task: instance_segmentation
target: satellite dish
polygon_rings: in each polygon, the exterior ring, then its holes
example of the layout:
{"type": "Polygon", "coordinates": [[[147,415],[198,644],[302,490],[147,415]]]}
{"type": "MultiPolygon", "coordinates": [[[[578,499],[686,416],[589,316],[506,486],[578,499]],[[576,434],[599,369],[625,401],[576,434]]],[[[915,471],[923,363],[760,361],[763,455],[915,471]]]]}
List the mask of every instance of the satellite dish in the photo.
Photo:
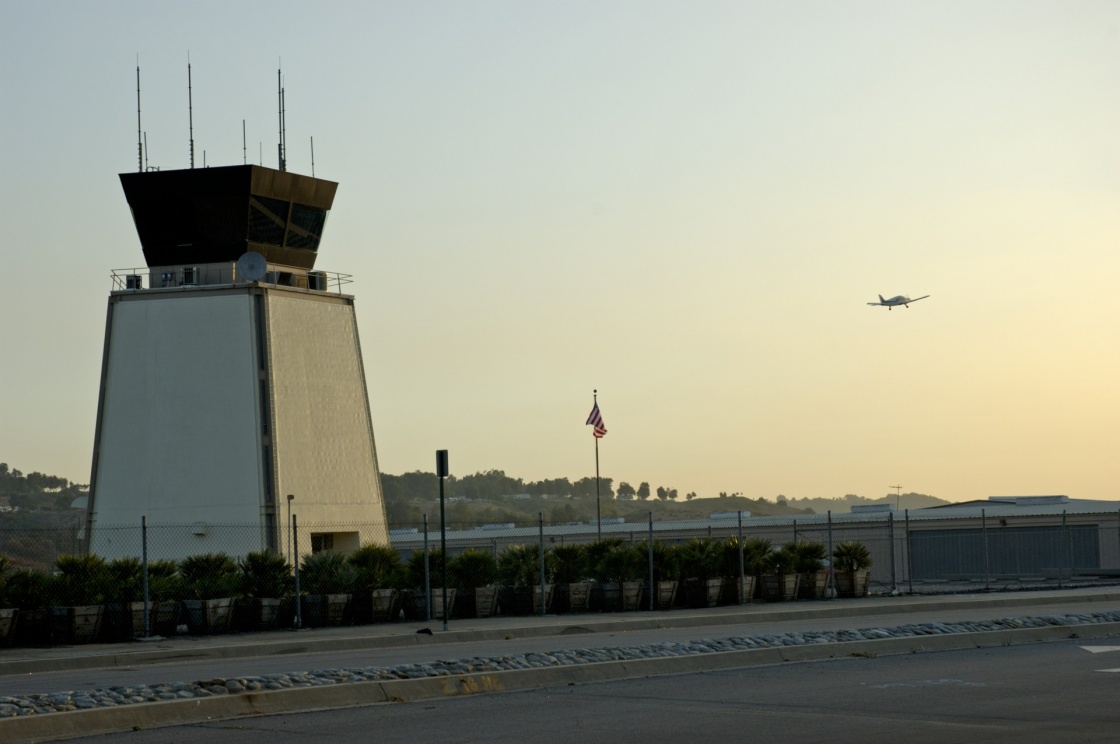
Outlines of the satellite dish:
{"type": "Polygon", "coordinates": [[[236,261],[236,267],[237,279],[248,281],[259,281],[264,277],[267,269],[267,262],[264,256],[255,252],[246,252],[236,261]]]}

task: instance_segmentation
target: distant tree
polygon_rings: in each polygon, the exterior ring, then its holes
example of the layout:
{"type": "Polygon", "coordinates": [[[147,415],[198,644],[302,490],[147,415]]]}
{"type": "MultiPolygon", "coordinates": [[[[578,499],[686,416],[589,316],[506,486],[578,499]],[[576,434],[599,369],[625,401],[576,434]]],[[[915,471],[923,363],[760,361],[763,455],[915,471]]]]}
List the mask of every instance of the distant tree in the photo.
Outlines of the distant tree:
{"type": "Polygon", "coordinates": [[[624,481],[619,483],[617,495],[620,500],[631,500],[636,496],[636,492],[633,486],[624,481]]]}
{"type": "Polygon", "coordinates": [[[670,500],[678,500],[678,492],[676,488],[672,488],[667,490],[667,498],[670,500]]]}
{"type": "Polygon", "coordinates": [[[689,492],[686,496],[686,501],[690,501],[698,496],[695,492],[689,492]]]}
{"type": "Polygon", "coordinates": [[[637,495],[639,499],[644,501],[648,499],[651,495],[649,483],[647,482],[641,482],[637,491],[637,495]]]}

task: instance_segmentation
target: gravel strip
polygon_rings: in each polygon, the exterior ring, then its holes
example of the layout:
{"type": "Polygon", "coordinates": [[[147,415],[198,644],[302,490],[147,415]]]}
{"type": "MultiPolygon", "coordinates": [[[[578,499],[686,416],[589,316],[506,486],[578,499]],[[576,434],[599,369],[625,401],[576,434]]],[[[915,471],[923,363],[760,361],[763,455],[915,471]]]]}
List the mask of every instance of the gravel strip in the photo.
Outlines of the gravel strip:
{"type": "Polygon", "coordinates": [[[397,680],[609,662],[684,656],[763,648],[991,631],[1052,626],[1072,626],[1120,621],[1120,612],[1099,612],[1090,614],[1051,615],[949,623],[928,623],[834,631],[802,632],[646,644],[635,646],[569,649],[546,653],[539,652],[493,657],[480,657],[384,667],[343,668],[293,672],[227,679],[220,678],[190,682],[183,681],[149,685],[122,686],[102,689],[0,697],[0,718],[46,714],[84,709],[131,705],[168,700],[199,698],[252,692],[375,681],[397,680]]]}

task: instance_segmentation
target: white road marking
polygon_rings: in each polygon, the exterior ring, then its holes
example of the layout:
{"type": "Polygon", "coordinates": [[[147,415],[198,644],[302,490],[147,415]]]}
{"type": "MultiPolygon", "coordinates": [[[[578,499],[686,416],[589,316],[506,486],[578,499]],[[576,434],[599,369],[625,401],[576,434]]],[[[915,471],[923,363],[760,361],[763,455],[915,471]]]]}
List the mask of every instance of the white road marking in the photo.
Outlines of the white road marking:
{"type": "Polygon", "coordinates": [[[1120,646],[1082,646],[1081,648],[1091,653],[1100,653],[1120,651],[1120,646]]]}
{"type": "Polygon", "coordinates": [[[1108,669],[1094,670],[1098,672],[1113,673],[1120,673],[1120,668],[1116,669],[1108,669]]]}

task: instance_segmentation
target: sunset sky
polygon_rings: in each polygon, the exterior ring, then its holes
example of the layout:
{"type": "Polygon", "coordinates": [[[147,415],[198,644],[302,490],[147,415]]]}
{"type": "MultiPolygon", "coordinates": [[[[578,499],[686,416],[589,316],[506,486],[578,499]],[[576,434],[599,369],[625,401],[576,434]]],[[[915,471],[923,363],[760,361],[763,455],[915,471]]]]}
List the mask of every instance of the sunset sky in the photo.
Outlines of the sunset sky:
{"type": "Polygon", "coordinates": [[[191,59],[196,167],[242,164],[242,119],[250,162],[276,167],[278,64],[285,77],[289,170],[310,174],[313,137],[316,176],[340,182],[316,268],[351,274],[382,471],[434,470],[434,450],[448,449],[454,475],[497,468],[527,480],[594,475],[595,449],[587,418],[595,388],[608,432],[599,449],[603,476],[713,496],[722,490],[754,497],[884,496],[893,485],[955,501],[998,495],[1059,494],[1096,500],[1120,496],[1120,2],[381,2],[7,2],[0,29],[0,200],[4,204],[0,306],[0,462],[89,482],[110,271],[144,264],[117,174],[137,169],[136,66],[139,59],[150,164],[166,170],[188,167],[187,58],[191,59]],[[909,308],[868,307],[877,295],[932,295],[909,308]]]}

